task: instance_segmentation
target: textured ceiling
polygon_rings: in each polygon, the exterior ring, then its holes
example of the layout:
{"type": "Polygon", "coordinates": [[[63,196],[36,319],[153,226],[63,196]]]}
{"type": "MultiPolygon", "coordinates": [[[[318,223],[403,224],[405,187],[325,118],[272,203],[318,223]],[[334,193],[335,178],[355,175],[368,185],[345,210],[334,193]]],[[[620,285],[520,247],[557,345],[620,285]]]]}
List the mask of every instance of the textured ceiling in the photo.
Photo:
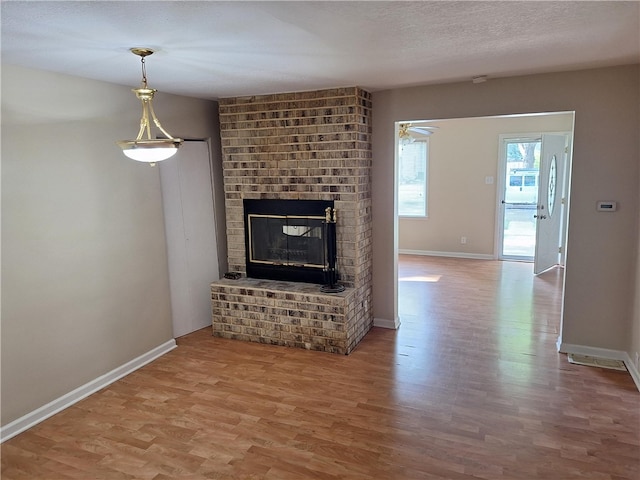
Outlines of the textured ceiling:
{"type": "Polygon", "coordinates": [[[210,99],[233,96],[295,91],[358,85],[370,91],[406,86],[468,80],[475,76],[497,77],[637,63],[640,57],[640,3],[636,1],[619,2],[437,1],[296,2],[138,1],[52,2],[3,1],[1,7],[2,62],[137,87],[141,76],[139,59],[127,50],[138,45],[158,50],[147,62],[148,84],[160,91],[210,99]]]}

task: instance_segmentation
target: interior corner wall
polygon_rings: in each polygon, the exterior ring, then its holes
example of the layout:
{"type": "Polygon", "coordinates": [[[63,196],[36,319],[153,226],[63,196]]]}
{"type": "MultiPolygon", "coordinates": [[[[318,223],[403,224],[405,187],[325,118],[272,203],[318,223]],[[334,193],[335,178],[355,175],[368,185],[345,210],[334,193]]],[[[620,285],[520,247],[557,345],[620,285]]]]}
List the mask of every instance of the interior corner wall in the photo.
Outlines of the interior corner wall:
{"type": "Polygon", "coordinates": [[[391,291],[397,299],[397,276],[394,271],[398,249],[396,211],[394,188],[394,122],[403,120],[440,119],[546,112],[575,111],[574,145],[563,314],[562,342],[616,350],[628,350],[631,331],[636,269],[633,260],[638,244],[636,225],[638,220],[639,154],[638,133],[639,129],[640,77],[638,64],[625,66],[567,72],[494,79],[482,84],[467,82],[387,90],[373,93],[373,157],[372,180],[373,197],[374,317],[394,318],[398,308],[388,301],[391,291]],[[616,200],[620,208],[614,213],[596,212],[597,200],[616,200]]]}
{"type": "MultiPolygon", "coordinates": [[[[126,158],[114,141],[133,137],[138,130],[141,106],[128,87],[2,64],[2,204],[1,393],[3,426],[173,339],[163,213],[158,169],[126,158]]],[[[158,93],[155,108],[165,127],[176,136],[203,138],[217,136],[215,102],[158,93]]]]}

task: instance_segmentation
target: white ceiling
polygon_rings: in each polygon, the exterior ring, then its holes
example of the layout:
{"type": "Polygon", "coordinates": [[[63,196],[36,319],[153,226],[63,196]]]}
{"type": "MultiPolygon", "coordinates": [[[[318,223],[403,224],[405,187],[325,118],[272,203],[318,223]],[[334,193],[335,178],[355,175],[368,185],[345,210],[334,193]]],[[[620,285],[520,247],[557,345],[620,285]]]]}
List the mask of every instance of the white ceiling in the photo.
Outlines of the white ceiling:
{"type": "Polygon", "coordinates": [[[640,3],[636,1],[551,1],[362,1],[219,2],[215,1],[1,1],[1,62],[137,87],[141,78],[140,59],[129,52],[129,47],[151,47],[157,52],[146,60],[149,85],[163,92],[213,99],[233,96],[308,90],[357,85],[371,91],[406,86],[467,80],[483,74],[490,78],[636,63],[640,61],[640,3]]]}

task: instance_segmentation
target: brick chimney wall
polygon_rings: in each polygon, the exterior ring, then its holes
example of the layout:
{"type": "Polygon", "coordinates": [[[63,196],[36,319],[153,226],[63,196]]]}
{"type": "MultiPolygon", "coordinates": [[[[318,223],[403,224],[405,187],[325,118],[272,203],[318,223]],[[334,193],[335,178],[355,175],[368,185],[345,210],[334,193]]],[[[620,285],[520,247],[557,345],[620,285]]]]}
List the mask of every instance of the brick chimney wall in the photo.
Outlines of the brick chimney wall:
{"type": "Polygon", "coordinates": [[[229,98],[219,100],[227,231],[229,270],[245,273],[245,250],[243,208],[243,199],[286,199],[333,200],[337,211],[337,264],[343,285],[356,289],[355,296],[359,311],[355,335],[358,342],[372,325],[371,296],[372,263],[371,226],[371,94],[357,87],[349,87],[316,91],[229,98]]]}

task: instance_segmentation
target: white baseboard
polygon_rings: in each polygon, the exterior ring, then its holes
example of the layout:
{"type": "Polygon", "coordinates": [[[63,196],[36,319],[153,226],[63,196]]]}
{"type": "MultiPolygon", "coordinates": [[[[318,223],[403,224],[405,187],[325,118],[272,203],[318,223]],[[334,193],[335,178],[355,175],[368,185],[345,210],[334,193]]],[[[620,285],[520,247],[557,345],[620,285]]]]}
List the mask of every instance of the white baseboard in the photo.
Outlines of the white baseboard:
{"type": "Polygon", "coordinates": [[[421,250],[417,250],[399,249],[397,253],[401,254],[431,256],[447,257],[462,258],[472,259],[491,260],[495,259],[494,255],[490,254],[481,254],[458,252],[427,251],[421,250]]]}
{"type": "Polygon", "coordinates": [[[399,317],[395,317],[397,318],[394,320],[378,318],[374,318],[374,323],[372,324],[376,327],[391,329],[397,330],[399,327],[401,322],[399,317]]]}
{"type": "Polygon", "coordinates": [[[640,391],[640,373],[632,361],[628,354],[627,355],[625,351],[626,358],[624,359],[625,365],[627,368],[633,379],[635,384],[639,391],[640,391]]]}
{"type": "Polygon", "coordinates": [[[638,390],[640,391],[640,373],[632,361],[629,355],[626,351],[609,349],[564,343],[559,338],[557,344],[559,352],[568,354],[571,353],[609,359],[623,361],[633,380],[638,390]]]}
{"type": "Polygon", "coordinates": [[[5,441],[17,435],[94,393],[147,364],[177,347],[176,340],[172,339],[163,344],[111,371],[87,383],[64,395],[0,428],[0,443],[5,441]]]}

